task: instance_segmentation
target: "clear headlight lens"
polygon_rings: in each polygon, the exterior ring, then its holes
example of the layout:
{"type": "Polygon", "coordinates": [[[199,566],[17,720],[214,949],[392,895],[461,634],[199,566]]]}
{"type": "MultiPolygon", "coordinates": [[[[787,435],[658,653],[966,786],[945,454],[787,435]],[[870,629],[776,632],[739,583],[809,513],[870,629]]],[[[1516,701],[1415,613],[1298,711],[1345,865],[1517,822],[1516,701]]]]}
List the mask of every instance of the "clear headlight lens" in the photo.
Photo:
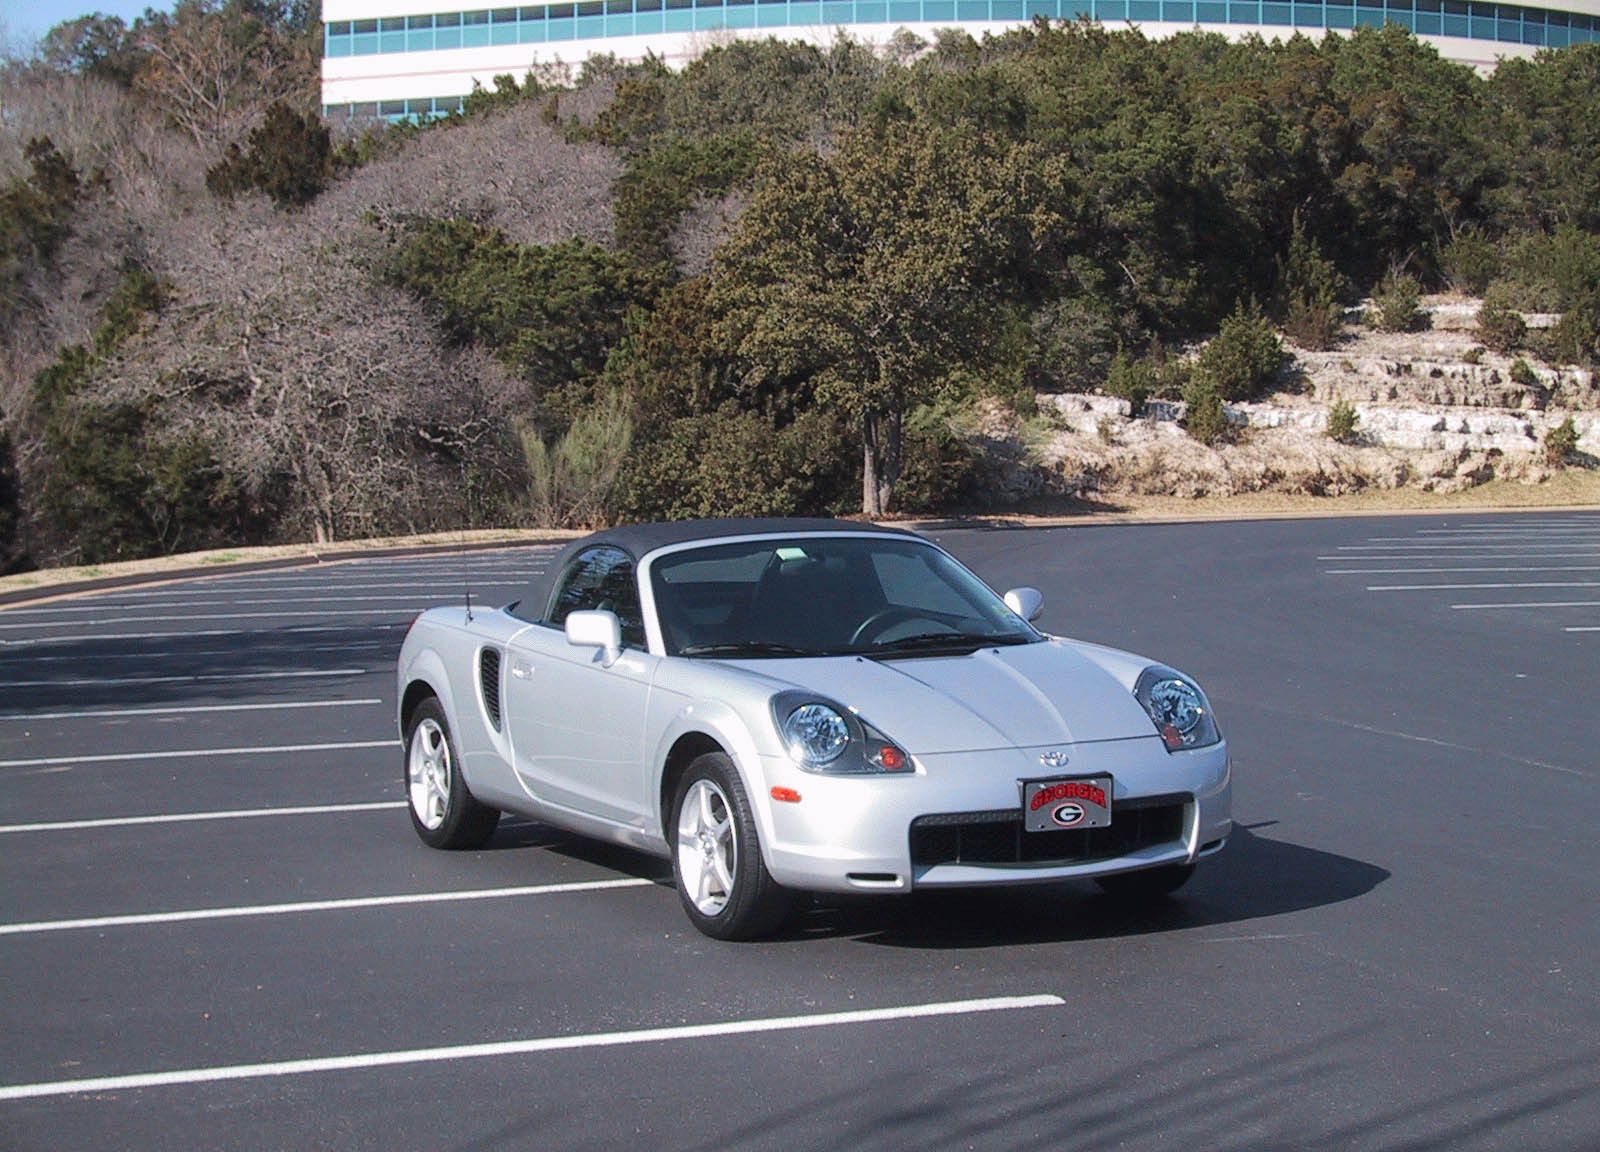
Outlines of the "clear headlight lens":
{"type": "Polygon", "coordinates": [[[782,725],[782,733],[793,757],[809,766],[818,767],[832,763],[843,753],[850,740],[849,729],[842,715],[834,709],[824,704],[808,703],[791,710],[782,725]]]}
{"type": "Polygon", "coordinates": [[[1193,681],[1169,668],[1153,665],[1142,673],[1135,687],[1135,695],[1151,718],[1169,751],[1174,751],[1205,747],[1219,742],[1221,737],[1204,694],[1193,681]]]}
{"type": "Polygon", "coordinates": [[[909,753],[851,709],[801,690],[780,692],[770,700],[773,720],[788,756],[804,770],[831,775],[913,775],[917,771],[909,753]]]}

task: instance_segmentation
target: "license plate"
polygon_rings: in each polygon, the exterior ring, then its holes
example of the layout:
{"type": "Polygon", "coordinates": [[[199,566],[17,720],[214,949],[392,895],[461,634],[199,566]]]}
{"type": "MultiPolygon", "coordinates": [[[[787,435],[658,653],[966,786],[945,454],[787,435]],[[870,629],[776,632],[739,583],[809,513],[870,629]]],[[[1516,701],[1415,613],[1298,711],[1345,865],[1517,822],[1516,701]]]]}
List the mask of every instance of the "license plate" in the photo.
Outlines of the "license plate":
{"type": "Polygon", "coordinates": [[[1023,781],[1023,808],[1025,829],[1030,832],[1102,827],[1108,827],[1112,821],[1113,778],[1109,775],[1023,781]]]}

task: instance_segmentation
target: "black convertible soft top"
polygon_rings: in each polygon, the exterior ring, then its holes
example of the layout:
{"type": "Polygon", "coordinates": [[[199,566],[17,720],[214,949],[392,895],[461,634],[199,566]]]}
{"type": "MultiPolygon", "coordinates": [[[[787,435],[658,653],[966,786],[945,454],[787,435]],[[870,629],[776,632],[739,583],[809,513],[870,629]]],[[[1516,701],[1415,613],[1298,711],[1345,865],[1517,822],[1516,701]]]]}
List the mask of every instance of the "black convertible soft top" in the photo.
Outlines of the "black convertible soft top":
{"type": "Polygon", "coordinates": [[[625,552],[637,561],[656,549],[677,544],[756,535],[801,535],[827,533],[871,533],[914,538],[915,534],[907,530],[862,522],[824,518],[784,518],[771,517],[685,520],[627,525],[602,530],[570,542],[543,572],[529,581],[515,615],[531,620],[542,619],[556,580],[576,554],[597,545],[611,545],[625,552]]]}

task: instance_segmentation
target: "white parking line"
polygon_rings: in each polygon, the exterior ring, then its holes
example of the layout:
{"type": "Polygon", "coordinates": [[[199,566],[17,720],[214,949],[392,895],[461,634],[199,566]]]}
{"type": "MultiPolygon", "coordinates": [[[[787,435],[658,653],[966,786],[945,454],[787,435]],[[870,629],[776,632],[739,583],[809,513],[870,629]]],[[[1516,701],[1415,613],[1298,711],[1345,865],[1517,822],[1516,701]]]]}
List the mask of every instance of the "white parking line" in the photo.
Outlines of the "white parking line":
{"type": "Polygon", "coordinates": [[[183,706],[43,712],[0,713],[0,722],[31,721],[51,719],[79,719],[230,712],[338,708],[378,705],[384,703],[379,697],[348,700],[183,706]]]}
{"type": "Polygon", "coordinates": [[[554,895],[654,885],[654,880],[631,878],[474,890],[418,893],[259,905],[198,909],[172,912],[0,924],[0,936],[36,934],[63,931],[151,925],[238,918],[290,915],[318,912],[439,903],[478,901],[531,896],[554,895]]]}
{"type": "Polygon", "coordinates": [[[138,677],[115,677],[8,681],[8,687],[77,687],[141,685],[167,683],[201,683],[280,679],[295,679],[358,676],[371,673],[371,669],[357,667],[326,670],[301,670],[266,672],[204,673],[138,677]]]}
{"type": "MultiPolygon", "coordinates": [[[[1392,551],[1408,552],[1413,551],[1440,552],[1448,553],[1453,550],[1470,549],[1480,550],[1501,542],[1473,541],[1438,542],[1413,540],[1406,543],[1379,543],[1337,546],[1337,551],[1371,551],[1375,552],[1392,551]]],[[[1593,550],[1594,546],[1578,541],[1557,543],[1522,543],[1507,540],[1499,551],[1518,553],[1547,552],[1553,550],[1570,549],[1593,550]]]]}
{"type": "MultiPolygon", "coordinates": [[[[200,596],[212,597],[236,595],[240,593],[293,592],[345,592],[402,589],[409,589],[421,595],[450,595],[461,591],[464,581],[459,580],[399,580],[351,583],[262,584],[195,587],[166,587],[142,591],[129,590],[113,593],[120,599],[146,599],[181,595],[185,597],[200,596]]],[[[514,576],[505,580],[471,580],[475,592],[479,587],[496,588],[519,586],[525,579],[514,576]]]]}
{"type": "Polygon", "coordinates": [[[17,1085],[0,1086],[0,1101],[303,1074],[345,1071],[405,1065],[712,1038],[1060,1006],[1066,1002],[1059,996],[1042,994],[961,1000],[886,1008],[599,1033],[543,1037],[522,1040],[355,1054],[341,1056],[17,1085]]]}
{"type": "Polygon", "coordinates": [[[1572,632],[1600,632],[1600,626],[1568,626],[1563,631],[1572,632]]]}
{"type": "Polygon", "coordinates": [[[1476,604],[1455,604],[1450,607],[1456,610],[1514,609],[1531,608],[1561,608],[1584,607],[1600,607],[1600,601],[1565,601],[1561,602],[1492,603],[1476,604]]]}
{"type": "Polygon", "coordinates": [[[259,746],[105,754],[6,760],[0,760],[0,768],[25,768],[96,763],[129,762],[174,759],[268,755],[280,753],[360,750],[399,747],[399,739],[382,740],[277,746],[259,746]]]}
{"type": "MultiPolygon", "coordinates": [[[[43,645],[63,645],[87,642],[184,638],[182,639],[250,636],[288,639],[313,633],[348,632],[350,628],[334,625],[306,625],[282,629],[227,629],[155,631],[128,633],[120,632],[32,638],[20,640],[0,639],[0,648],[31,648],[43,645]]],[[[360,625],[363,631],[409,628],[409,622],[380,623],[360,625]]]]}
{"type": "Polygon", "coordinates": [[[1600,581],[1576,581],[1572,582],[1472,583],[1405,585],[1375,585],[1365,587],[1368,592],[1450,590],[1482,590],[1528,588],[1576,588],[1600,586],[1600,581]]]}
{"type": "Polygon", "coordinates": [[[152,825],[203,822],[271,817],[294,817],[314,815],[355,813],[403,808],[406,801],[375,802],[262,809],[250,809],[125,817],[117,817],[7,825],[0,825],[0,834],[69,831],[152,825]]]}
{"type": "Polygon", "coordinates": [[[1532,572],[1583,572],[1600,571],[1600,565],[1568,565],[1552,566],[1539,565],[1535,566],[1479,566],[1457,567],[1409,567],[1334,569],[1324,570],[1326,575],[1377,574],[1446,574],[1532,572]]]}
{"type": "Polygon", "coordinates": [[[1396,555],[1386,554],[1362,556],[1342,555],[1320,555],[1315,558],[1319,561],[1344,563],[1367,562],[1401,563],[1423,563],[1445,561],[1478,561],[1527,559],[1534,560],[1600,559],[1600,549],[1571,553],[1542,553],[1536,556],[1526,555],[1515,548],[1500,552],[1460,554],[1456,553],[1443,554],[1435,553],[1420,555],[1396,555]]]}
{"type": "Polygon", "coordinates": [[[346,608],[326,610],[308,609],[303,611],[239,612],[169,615],[148,615],[84,621],[40,621],[0,624],[0,628],[11,630],[77,627],[99,624],[169,622],[189,620],[225,620],[385,615],[390,616],[405,614],[399,609],[363,609],[346,608]]]}
{"type": "MultiPolygon", "coordinates": [[[[9,654],[0,649],[0,660],[27,660],[30,664],[43,663],[75,663],[137,660],[149,663],[168,658],[190,658],[224,656],[238,657],[246,649],[236,646],[227,648],[209,648],[189,649],[175,648],[155,649],[142,647],[135,651],[119,652],[97,652],[91,657],[80,654],[56,655],[41,655],[33,652],[9,654]]],[[[293,649],[296,654],[335,652],[347,653],[367,649],[390,649],[394,643],[389,640],[372,640],[336,644],[298,645],[293,649]]],[[[270,637],[272,633],[253,633],[259,637],[270,637]]],[[[250,651],[260,653],[261,646],[252,646],[250,651]]]]}
{"type": "MultiPolygon", "coordinates": [[[[7,611],[8,617],[20,615],[55,615],[114,612],[120,609],[143,612],[154,610],[178,609],[190,606],[212,609],[234,604],[254,607],[258,606],[308,603],[319,604],[337,602],[337,598],[323,594],[272,598],[234,599],[216,603],[196,604],[183,600],[153,604],[126,605],[101,602],[90,605],[56,605],[33,608],[14,608],[7,611]]],[[[359,603],[395,601],[416,605],[419,610],[431,602],[426,597],[410,594],[349,597],[349,601],[359,603]]],[[[240,613],[236,615],[257,615],[253,613],[240,613]]]]}

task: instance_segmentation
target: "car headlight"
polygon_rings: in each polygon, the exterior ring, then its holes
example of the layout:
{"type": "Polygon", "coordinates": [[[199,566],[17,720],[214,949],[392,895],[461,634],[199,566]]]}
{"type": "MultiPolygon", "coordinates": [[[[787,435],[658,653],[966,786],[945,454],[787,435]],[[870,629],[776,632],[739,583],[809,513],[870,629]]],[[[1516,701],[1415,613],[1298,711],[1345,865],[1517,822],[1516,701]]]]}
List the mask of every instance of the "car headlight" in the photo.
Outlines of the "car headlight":
{"type": "Polygon", "coordinates": [[[782,723],[782,733],[792,756],[806,766],[821,767],[836,761],[850,742],[850,733],[843,716],[829,705],[818,703],[807,703],[791,711],[782,723]]]}
{"type": "Polygon", "coordinates": [[[1219,743],[1221,736],[1204,694],[1192,680],[1165,666],[1150,666],[1140,676],[1135,687],[1135,696],[1147,712],[1169,751],[1195,749],[1219,743]]]}
{"type": "Polygon", "coordinates": [[[804,770],[829,774],[881,774],[908,773],[914,770],[909,755],[882,733],[851,710],[803,692],[780,692],[771,702],[774,723],[790,758],[804,770]]]}

